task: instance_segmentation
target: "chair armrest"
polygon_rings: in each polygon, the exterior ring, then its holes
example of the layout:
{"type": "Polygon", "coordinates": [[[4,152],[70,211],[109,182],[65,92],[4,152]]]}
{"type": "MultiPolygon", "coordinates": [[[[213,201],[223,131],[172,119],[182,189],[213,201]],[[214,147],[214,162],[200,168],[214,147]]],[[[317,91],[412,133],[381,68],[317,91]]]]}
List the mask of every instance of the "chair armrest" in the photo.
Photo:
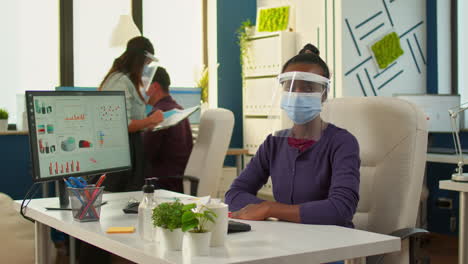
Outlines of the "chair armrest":
{"type": "Polygon", "coordinates": [[[195,177],[196,176],[184,175],[178,175],[174,176],[169,176],[165,178],[167,178],[187,180],[190,182],[190,195],[195,196],[197,196],[198,187],[199,183],[199,178],[195,177]]]}
{"type": "Polygon", "coordinates": [[[399,237],[402,240],[413,237],[415,237],[429,233],[427,230],[418,228],[405,228],[394,231],[388,235],[399,237]]]}
{"type": "MultiPolygon", "coordinates": [[[[404,228],[392,232],[388,235],[399,237],[401,240],[410,239],[409,246],[409,252],[410,258],[409,262],[410,264],[414,264],[415,262],[414,247],[414,238],[430,233],[427,230],[418,228],[404,228]]],[[[368,264],[381,264],[385,256],[385,254],[381,254],[383,255],[379,255],[367,257],[366,262],[368,264]]]]}

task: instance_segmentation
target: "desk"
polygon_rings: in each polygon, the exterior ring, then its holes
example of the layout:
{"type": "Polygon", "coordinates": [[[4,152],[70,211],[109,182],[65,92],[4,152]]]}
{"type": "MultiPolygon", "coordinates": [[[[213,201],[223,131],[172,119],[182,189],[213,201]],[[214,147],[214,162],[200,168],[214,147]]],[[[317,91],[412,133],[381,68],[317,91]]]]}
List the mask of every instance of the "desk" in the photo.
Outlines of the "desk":
{"type": "Polygon", "coordinates": [[[460,195],[459,202],[459,245],[458,254],[459,264],[468,264],[468,232],[467,227],[465,221],[467,220],[468,212],[468,183],[456,182],[449,180],[439,181],[439,188],[442,189],[449,190],[458,191],[460,195]]]}
{"type": "MultiPolygon", "coordinates": [[[[140,239],[138,233],[128,234],[108,234],[104,231],[111,226],[137,226],[137,215],[124,215],[122,209],[130,197],[141,198],[141,192],[104,194],[103,199],[109,203],[102,207],[101,218],[100,222],[93,222],[81,223],[74,221],[69,211],[45,211],[44,206],[56,206],[59,198],[45,198],[32,200],[28,206],[26,214],[36,220],[36,251],[36,260],[40,263],[46,263],[40,258],[44,253],[44,247],[39,243],[50,234],[43,231],[45,226],[49,226],[104,249],[125,258],[138,263],[188,263],[192,264],[203,263],[211,264],[228,263],[321,263],[398,251],[401,247],[400,238],[336,226],[306,225],[273,221],[242,221],[249,223],[252,227],[252,231],[241,233],[229,234],[224,247],[210,248],[210,256],[198,257],[192,257],[186,256],[185,251],[163,251],[157,243],[144,242],[140,239]]],[[[157,190],[156,197],[173,197],[174,193],[162,190],[157,190]]],[[[15,205],[18,210],[21,201],[15,201],[15,205]]]]}
{"type": "Polygon", "coordinates": [[[236,156],[236,160],[237,176],[239,176],[243,168],[243,155],[248,154],[248,150],[247,149],[237,148],[231,148],[227,151],[226,155],[232,155],[236,156]]]}

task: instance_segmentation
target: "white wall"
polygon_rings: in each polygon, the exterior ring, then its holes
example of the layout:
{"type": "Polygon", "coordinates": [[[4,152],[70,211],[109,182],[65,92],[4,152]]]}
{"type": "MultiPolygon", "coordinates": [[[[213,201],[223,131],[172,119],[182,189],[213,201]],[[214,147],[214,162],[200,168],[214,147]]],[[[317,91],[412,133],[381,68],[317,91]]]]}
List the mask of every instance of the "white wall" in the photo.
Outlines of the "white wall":
{"type": "Polygon", "coordinates": [[[151,40],[154,46],[156,56],[159,58],[161,65],[166,68],[171,78],[171,86],[176,87],[196,87],[196,82],[201,75],[203,65],[202,9],[202,0],[147,0],[143,2],[143,34],[151,40]]]}
{"type": "Polygon", "coordinates": [[[110,69],[115,58],[119,56],[125,49],[125,47],[111,48],[110,43],[112,32],[118,23],[120,15],[127,15],[131,14],[131,0],[102,0],[100,1],[90,0],[73,1],[74,17],[74,29],[74,85],[80,87],[98,87],[106,74],[110,69]],[[106,13],[101,11],[106,9],[106,13]]]}
{"type": "Polygon", "coordinates": [[[452,70],[451,65],[451,23],[450,19],[451,15],[451,1],[442,1],[438,0],[437,3],[437,42],[438,50],[437,48],[438,60],[438,94],[451,94],[451,74],[452,70]]]}
{"type": "MultiPolygon", "coordinates": [[[[468,29],[464,26],[468,24],[468,16],[465,14],[468,14],[468,2],[464,0],[458,0],[458,49],[458,90],[461,99],[461,103],[468,102],[468,79],[467,75],[468,63],[468,53],[465,48],[468,43],[468,29]]],[[[464,128],[468,128],[468,114],[465,114],[464,124],[464,128]]]]}
{"type": "Polygon", "coordinates": [[[217,36],[217,0],[207,0],[207,10],[208,16],[207,21],[208,27],[207,31],[208,37],[207,35],[208,43],[207,42],[208,49],[208,63],[209,81],[208,100],[210,108],[218,108],[218,73],[217,36]]]}
{"type": "Polygon", "coordinates": [[[297,49],[309,42],[317,46],[321,51],[321,56],[328,64],[332,73],[332,84],[336,85],[336,96],[362,96],[364,90],[368,96],[374,96],[372,85],[377,95],[391,96],[395,93],[426,93],[426,87],[426,39],[426,0],[400,1],[385,1],[393,23],[393,28],[390,23],[383,1],[367,0],[306,1],[298,0],[257,0],[258,7],[291,4],[295,6],[296,14],[296,31],[298,35],[297,49]],[[396,65],[380,75],[374,78],[380,71],[372,59],[366,62],[360,67],[346,76],[344,74],[371,56],[369,45],[393,30],[400,35],[422,21],[423,23],[401,39],[401,45],[405,54],[399,58],[396,65]],[[361,55],[359,56],[344,19],[347,19],[355,36],[361,55]],[[356,29],[357,25],[379,12],[382,12],[373,19],[356,29]],[[404,71],[379,90],[378,88],[402,70],[404,71]],[[383,23],[382,27],[378,28],[375,32],[360,40],[363,36],[383,23]],[[407,40],[409,41],[415,56],[416,64],[413,58],[407,40]],[[365,69],[366,68],[372,82],[368,80],[365,69]],[[362,89],[356,75],[360,77],[362,84],[362,89]],[[419,52],[418,44],[423,54],[419,52]],[[417,44],[414,35],[418,40],[417,44]],[[418,63],[419,71],[416,67],[418,63]]]}

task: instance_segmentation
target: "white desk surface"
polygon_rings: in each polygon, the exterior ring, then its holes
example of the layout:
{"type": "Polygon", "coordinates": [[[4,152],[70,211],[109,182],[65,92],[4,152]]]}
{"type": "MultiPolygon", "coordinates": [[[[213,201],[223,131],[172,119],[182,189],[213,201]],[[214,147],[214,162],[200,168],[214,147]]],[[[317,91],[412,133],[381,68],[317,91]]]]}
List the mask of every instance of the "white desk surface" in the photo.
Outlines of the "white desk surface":
{"type": "MultiPolygon", "coordinates": [[[[141,198],[141,192],[104,194],[103,200],[108,201],[102,208],[100,222],[94,222],[80,223],[73,220],[70,211],[47,211],[43,207],[57,207],[59,198],[45,198],[32,200],[28,206],[26,214],[37,221],[66,233],[74,237],[95,245],[120,256],[138,263],[217,263],[322,263],[392,252],[400,250],[400,238],[358,230],[335,226],[305,225],[292,223],[271,221],[241,221],[251,224],[252,231],[248,232],[229,234],[225,246],[210,249],[210,256],[198,257],[187,256],[186,251],[165,251],[156,243],[144,242],[139,238],[138,231],[132,234],[108,234],[104,231],[111,226],[137,226],[137,215],[124,214],[122,209],[126,204],[130,197],[141,198]]],[[[155,194],[160,197],[174,197],[175,193],[164,191],[160,191],[155,194]]],[[[19,210],[20,201],[16,201],[16,206],[19,210]]]]}
{"type": "Polygon", "coordinates": [[[442,180],[444,181],[439,181],[439,188],[441,189],[457,191],[462,192],[468,192],[468,183],[462,182],[457,182],[450,180],[442,180]]]}
{"type": "MultiPolygon", "coordinates": [[[[458,164],[458,159],[457,155],[453,154],[443,154],[427,153],[427,159],[426,157],[427,162],[443,163],[454,164],[458,164]]],[[[468,163],[468,155],[465,154],[464,156],[464,160],[468,163]]]]}

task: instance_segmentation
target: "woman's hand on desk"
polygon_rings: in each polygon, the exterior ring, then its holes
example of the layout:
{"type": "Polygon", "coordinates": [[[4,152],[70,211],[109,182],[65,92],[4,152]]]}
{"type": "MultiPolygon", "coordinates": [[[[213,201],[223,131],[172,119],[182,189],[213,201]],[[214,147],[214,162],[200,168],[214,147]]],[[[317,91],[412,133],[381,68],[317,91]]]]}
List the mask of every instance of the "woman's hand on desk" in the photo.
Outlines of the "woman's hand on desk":
{"type": "Polygon", "coordinates": [[[270,208],[267,201],[263,202],[258,204],[250,204],[246,206],[240,210],[232,213],[231,217],[237,219],[251,220],[255,220],[259,221],[264,220],[270,216],[268,216],[270,208]]]}
{"type": "Polygon", "coordinates": [[[299,205],[289,205],[276,202],[269,201],[265,201],[258,204],[250,204],[246,206],[240,210],[232,213],[231,217],[237,219],[262,221],[270,217],[279,218],[277,219],[293,222],[300,223],[299,205]]]}

